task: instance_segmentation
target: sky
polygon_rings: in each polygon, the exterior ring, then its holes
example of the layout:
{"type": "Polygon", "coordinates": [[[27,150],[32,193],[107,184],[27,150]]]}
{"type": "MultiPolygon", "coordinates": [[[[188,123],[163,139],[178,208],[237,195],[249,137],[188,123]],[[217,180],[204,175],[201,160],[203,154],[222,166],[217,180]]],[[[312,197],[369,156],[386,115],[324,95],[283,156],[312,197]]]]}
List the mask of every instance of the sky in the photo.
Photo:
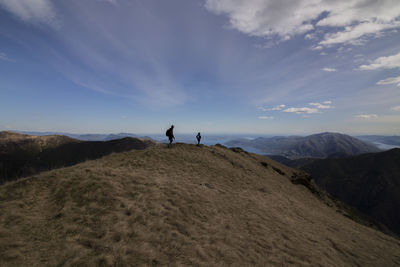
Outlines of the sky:
{"type": "Polygon", "coordinates": [[[177,133],[248,134],[308,134],[328,131],[352,134],[373,134],[400,135],[400,0],[350,0],[342,1],[320,0],[100,0],[0,0],[0,130],[51,131],[77,133],[162,133],[173,123],[177,133]]]}

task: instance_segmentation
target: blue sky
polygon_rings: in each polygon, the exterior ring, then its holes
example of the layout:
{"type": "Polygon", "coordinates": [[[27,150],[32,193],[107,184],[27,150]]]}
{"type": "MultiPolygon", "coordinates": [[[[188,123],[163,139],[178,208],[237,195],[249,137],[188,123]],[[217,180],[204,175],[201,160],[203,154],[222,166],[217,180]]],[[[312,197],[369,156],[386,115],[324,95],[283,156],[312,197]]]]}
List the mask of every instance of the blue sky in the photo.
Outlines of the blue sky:
{"type": "Polygon", "coordinates": [[[160,133],[173,122],[178,133],[202,132],[206,133],[303,134],[331,131],[353,134],[400,134],[400,2],[396,0],[369,1],[365,0],[332,1],[326,0],[250,0],[246,1],[232,0],[70,0],[66,1],[44,0],[0,0],[0,130],[60,131],[78,133],[109,133],[113,132],[160,133]]]}

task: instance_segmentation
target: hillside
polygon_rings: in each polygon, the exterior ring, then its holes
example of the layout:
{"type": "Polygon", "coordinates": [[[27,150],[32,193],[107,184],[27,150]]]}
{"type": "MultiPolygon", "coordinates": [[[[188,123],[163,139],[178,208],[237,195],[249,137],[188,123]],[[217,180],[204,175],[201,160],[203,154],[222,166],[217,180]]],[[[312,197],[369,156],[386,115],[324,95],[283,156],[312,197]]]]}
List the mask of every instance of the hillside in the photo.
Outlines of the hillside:
{"type": "Polygon", "coordinates": [[[171,149],[159,144],[146,149],[112,154],[97,160],[89,161],[70,167],[49,171],[0,186],[0,266],[42,265],[61,266],[84,266],[109,265],[118,266],[137,265],[254,266],[281,265],[308,266],[395,266],[400,264],[400,241],[373,229],[359,224],[348,218],[349,214],[339,209],[332,200],[310,193],[314,188],[306,175],[258,155],[247,153],[239,149],[227,149],[221,146],[212,147],[178,144],[171,149]]]}
{"type": "Polygon", "coordinates": [[[299,136],[279,137],[264,138],[262,137],[251,140],[245,139],[231,140],[225,144],[229,146],[238,146],[250,151],[256,150],[263,154],[278,155],[284,156],[292,159],[297,158],[309,157],[320,158],[325,158],[332,154],[343,153],[349,155],[354,155],[371,152],[376,152],[380,151],[377,147],[372,144],[364,142],[353,137],[347,135],[336,133],[329,133],[327,132],[303,137],[299,136]]]}
{"type": "Polygon", "coordinates": [[[375,220],[385,225],[392,231],[400,235],[400,215],[397,211],[400,206],[400,150],[399,148],[379,153],[371,153],[344,158],[333,158],[314,161],[301,167],[304,170],[311,174],[319,186],[338,199],[354,207],[375,220]]]}
{"type": "Polygon", "coordinates": [[[37,153],[42,151],[45,149],[57,147],[66,144],[71,143],[75,143],[79,142],[79,141],[69,137],[60,135],[36,136],[23,134],[12,132],[6,131],[2,131],[0,134],[0,155],[9,154],[17,152],[25,151],[27,153],[37,153]]]}
{"type": "Polygon", "coordinates": [[[135,138],[126,138],[115,140],[100,142],[102,141],[81,141],[64,136],[59,135],[47,136],[35,136],[9,132],[0,132],[0,184],[18,178],[38,173],[42,171],[66,166],[70,166],[89,159],[96,159],[114,152],[118,152],[127,151],[133,149],[142,149],[155,144],[153,141],[135,138]]]}

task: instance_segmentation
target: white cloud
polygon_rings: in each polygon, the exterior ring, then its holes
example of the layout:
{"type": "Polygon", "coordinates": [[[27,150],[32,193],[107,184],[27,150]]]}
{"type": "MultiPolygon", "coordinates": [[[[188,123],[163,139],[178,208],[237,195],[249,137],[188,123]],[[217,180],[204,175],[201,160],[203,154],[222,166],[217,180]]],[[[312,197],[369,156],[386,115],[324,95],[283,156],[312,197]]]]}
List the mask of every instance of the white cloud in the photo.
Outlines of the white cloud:
{"type": "Polygon", "coordinates": [[[400,106],[394,106],[396,107],[392,107],[391,110],[396,111],[400,111],[400,106]]]}
{"type": "Polygon", "coordinates": [[[318,45],[311,47],[311,50],[321,50],[324,48],[322,46],[318,45]]]}
{"type": "Polygon", "coordinates": [[[315,39],[316,38],[315,34],[306,34],[304,38],[307,40],[315,39]]]}
{"type": "Polygon", "coordinates": [[[319,112],[317,108],[313,108],[305,107],[297,108],[291,107],[293,108],[289,108],[282,111],[284,112],[300,114],[310,114],[317,113],[319,112]]]}
{"type": "Polygon", "coordinates": [[[319,42],[319,46],[330,46],[336,44],[361,44],[368,36],[380,36],[385,31],[400,27],[400,2],[397,0],[382,0],[378,1],[368,0],[353,0],[343,1],[321,0],[248,0],[244,1],[234,0],[206,0],[206,8],[214,13],[228,15],[230,26],[239,31],[252,36],[266,37],[270,38],[276,36],[280,39],[288,39],[292,36],[307,33],[305,39],[315,39],[315,29],[327,32],[319,42]]]}
{"type": "Polygon", "coordinates": [[[373,119],[378,118],[378,115],[374,114],[362,114],[354,116],[357,118],[368,119],[373,119]]]}
{"type": "Polygon", "coordinates": [[[309,103],[309,105],[314,106],[316,107],[314,108],[321,109],[331,109],[335,107],[329,104],[333,103],[330,101],[324,101],[323,104],[319,103],[309,103]]]}
{"type": "Polygon", "coordinates": [[[269,108],[259,107],[260,110],[265,111],[276,111],[281,110],[287,106],[283,104],[281,105],[279,105],[272,108],[269,108]]]}
{"type": "Polygon", "coordinates": [[[271,116],[258,116],[258,119],[264,119],[262,120],[268,119],[272,119],[275,117],[271,116]]]}
{"type": "Polygon", "coordinates": [[[259,109],[263,110],[264,111],[279,111],[288,113],[292,113],[301,114],[304,116],[308,117],[307,114],[321,113],[319,109],[330,109],[335,108],[335,107],[331,105],[333,101],[324,101],[321,103],[309,103],[310,106],[313,106],[311,107],[291,107],[284,109],[287,106],[283,104],[276,106],[272,108],[266,108],[260,107],[259,109]]]}
{"type": "Polygon", "coordinates": [[[396,77],[392,77],[382,80],[378,81],[377,84],[378,85],[395,84],[397,84],[398,87],[400,87],[400,76],[396,77]]]}
{"type": "Polygon", "coordinates": [[[334,68],[325,67],[321,70],[328,72],[335,72],[338,71],[334,68]]]}
{"type": "Polygon", "coordinates": [[[379,23],[375,22],[366,22],[353,26],[348,26],[342,31],[325,35],[324,41],[319,42],[320,45],[347,44],[345,43],[356,45],[362,44],[366,41],[361,37],[365,37],[368,35],[373,35],[375,36],[385,30],[395,28],[400,26],[400,22],[384,23],[379,23]]]}
{"type": "Polygon", "coordinates": [[[15,62],[15,60],[8,57],[6,53],[0,52],[0,60],[12,62],[15,62]]]}
{"type": "Polygon", "coordinates": [[[362,70],[368,70],[385,69],[400,68],[400,53],[397,54],[389,56],[386,56],[380,57],[374,60],[371,64],[367,65],[361,65],[360,68],[362,70]]]}
{"type": "Polygon", "coordinates": [[[22,20],[27,22],[44,23],[49,24],[55,26],[57,25],[56,16],[54,8],[50,0],[0,0],[0,6],[6,10],[22,20]]]}

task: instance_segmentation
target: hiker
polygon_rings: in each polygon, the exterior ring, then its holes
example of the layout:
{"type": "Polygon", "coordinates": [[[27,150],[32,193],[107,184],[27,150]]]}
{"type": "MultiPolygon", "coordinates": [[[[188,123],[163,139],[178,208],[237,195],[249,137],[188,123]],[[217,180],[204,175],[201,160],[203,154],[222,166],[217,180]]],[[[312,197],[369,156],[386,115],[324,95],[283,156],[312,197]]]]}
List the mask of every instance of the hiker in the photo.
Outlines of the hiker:
{"type": "Polygon", "coordinates": [[[196,137],[198,142],[197,146],[198,145],[199,146],[200,145],[201,135],[199,131],[196,137]]]}
{"type": "Polygon", "coordinates": [[[173,132],[174,125],[170,125],[172,126],[166,131],[166,136],[168,136],[169,140],[168,148],[169,147],[173,146],[172,145],[173,139],[175,139],[173,132]]]}

